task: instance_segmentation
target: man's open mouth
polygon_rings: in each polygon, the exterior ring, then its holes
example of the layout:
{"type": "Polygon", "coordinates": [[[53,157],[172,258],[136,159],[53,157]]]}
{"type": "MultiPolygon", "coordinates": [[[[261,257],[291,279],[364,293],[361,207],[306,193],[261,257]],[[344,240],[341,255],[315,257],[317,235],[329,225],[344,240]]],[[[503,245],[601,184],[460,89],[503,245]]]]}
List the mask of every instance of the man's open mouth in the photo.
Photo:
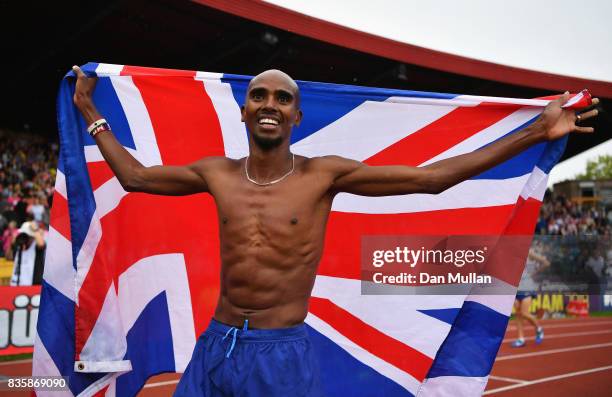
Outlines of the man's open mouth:
{"type": "Polygon", "coordinates": [[[267,117],[263,117],[258,120],[258,124],[262,126],[277,126],[279,125],[279,121],[275,119],[267,117]]]}

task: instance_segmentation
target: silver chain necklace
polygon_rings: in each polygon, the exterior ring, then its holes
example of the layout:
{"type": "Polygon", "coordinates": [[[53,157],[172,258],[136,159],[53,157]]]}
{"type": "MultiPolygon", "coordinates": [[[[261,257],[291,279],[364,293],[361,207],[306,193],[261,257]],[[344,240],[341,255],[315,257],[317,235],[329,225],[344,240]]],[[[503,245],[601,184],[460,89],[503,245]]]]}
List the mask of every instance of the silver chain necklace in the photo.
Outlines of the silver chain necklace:
{"type": "Polygon", "coordinates": [[[267,186],[275,184],[283,180],[294,172],[295,164],[295,154],[292,153],[292,164],[291,168],[287,173],[280,177],[272,181],[263,183],[258,182],[251,178],[248,173],[248,161],[249,157],[248,155],[245,161],[245,174],[248,180],[254,184],[255,184],[259,186],[267,186]]]}

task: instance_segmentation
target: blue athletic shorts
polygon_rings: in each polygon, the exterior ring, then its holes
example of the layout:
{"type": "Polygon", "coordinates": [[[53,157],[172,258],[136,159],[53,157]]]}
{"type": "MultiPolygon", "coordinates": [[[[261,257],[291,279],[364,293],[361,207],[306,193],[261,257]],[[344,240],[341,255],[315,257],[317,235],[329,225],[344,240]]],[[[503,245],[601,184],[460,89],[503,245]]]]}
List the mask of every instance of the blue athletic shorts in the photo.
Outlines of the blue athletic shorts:
{"type": "Polygon", "coordinates": [[[243,396],[255,397],[322,396],[319,380],[319,367],[305,324],[290,328],[276,329],[247,329],[234,327],[220,323],[212,319],[208,328],[197,341],[191,360],[176,389],[174,396],[230,396],[234,397],[243,396]]]}

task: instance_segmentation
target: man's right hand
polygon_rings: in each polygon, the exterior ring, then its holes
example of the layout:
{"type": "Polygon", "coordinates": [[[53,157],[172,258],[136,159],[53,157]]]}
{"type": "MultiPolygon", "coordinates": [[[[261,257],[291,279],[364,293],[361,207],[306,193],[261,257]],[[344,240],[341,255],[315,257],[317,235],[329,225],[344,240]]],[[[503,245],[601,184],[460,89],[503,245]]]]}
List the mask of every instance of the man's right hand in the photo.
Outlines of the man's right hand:
{"type": "MultiPolygon", "coordinates": [[[[110,131],[96,134],[94,139],[103,156],[115,174],[121,185],[128,192],[134,191],[165,195],[182,195],[209,192],[204,172],[218,169],[220,165],[227,164],[228,160],[224,158],[206,158],[185,166],[157,166],[145,167],[125,149],[110,131]]],[[[97,77],[88,78],[78,66],[73,66],[73,70],[77,77],[75,90],[73,98],[74,103],[83,116],[87,125],[91,124],[102,117],[98,112],[93,101],[93,94],[97,81],[97,77]]],[[[132,132],[137,134],[138,130],[132,132]]]]}
{"type": "Polygon", "coordinates": [[[74,103],[84,117],[86,122],[88,125],[101,118],[97,110],[93,101],[93,94],[97,81],[97,77],[89,78],[85,74],[79,67],[75,65],[72,68],[77,77],[75,91],[73,98],[74,103]]]}

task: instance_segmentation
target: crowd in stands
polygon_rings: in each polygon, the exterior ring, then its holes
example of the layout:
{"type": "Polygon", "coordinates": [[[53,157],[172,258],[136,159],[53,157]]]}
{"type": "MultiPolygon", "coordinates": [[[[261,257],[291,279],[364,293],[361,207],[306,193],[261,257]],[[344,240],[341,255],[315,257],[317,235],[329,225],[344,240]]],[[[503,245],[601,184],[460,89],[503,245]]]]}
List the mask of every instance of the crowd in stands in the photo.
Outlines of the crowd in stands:
{"type": "Polygon", "coordinates": [[[34,226],[47,231],[49,224],[49,210],[51,206],[54,188],[56,167],[58,158],[58,144],[50,143],[43,138],[23,133],[19,134],[4,131],[0,131],[0,256],[4,256],[13,244],[21,226],[26,222],[32,221],[34,226]]]}
{"type": "Polygon", "coordinates": [[[607,288],[607,284],[612,285],[612,245],[610,237],[612,233],[612,210],[606,209],[602,204],[588,205],[580,205],[562,195],[556,195],[547,193],[541,207],[536,228],[536,236],[532,248],[544,256],[550,264],[549,268],[540,273],[542,280],[547,279],[549,283],[554,280],[558,284],[552,284],[553,289],[563,290],[562,283],[569,289],[596,294],[603,293],[607,288]]]}
{"type": "Polygon", "coordinates": [[[611,232],[612,219],[612,211],[607,211],[603,206],[582,206],[568,199],[562,195],[551,195],[547,194],[542,204],[535,233],[543,235],[552,235],[573,236],[580,235],[603,236],[610,236],[611,232]]]}

